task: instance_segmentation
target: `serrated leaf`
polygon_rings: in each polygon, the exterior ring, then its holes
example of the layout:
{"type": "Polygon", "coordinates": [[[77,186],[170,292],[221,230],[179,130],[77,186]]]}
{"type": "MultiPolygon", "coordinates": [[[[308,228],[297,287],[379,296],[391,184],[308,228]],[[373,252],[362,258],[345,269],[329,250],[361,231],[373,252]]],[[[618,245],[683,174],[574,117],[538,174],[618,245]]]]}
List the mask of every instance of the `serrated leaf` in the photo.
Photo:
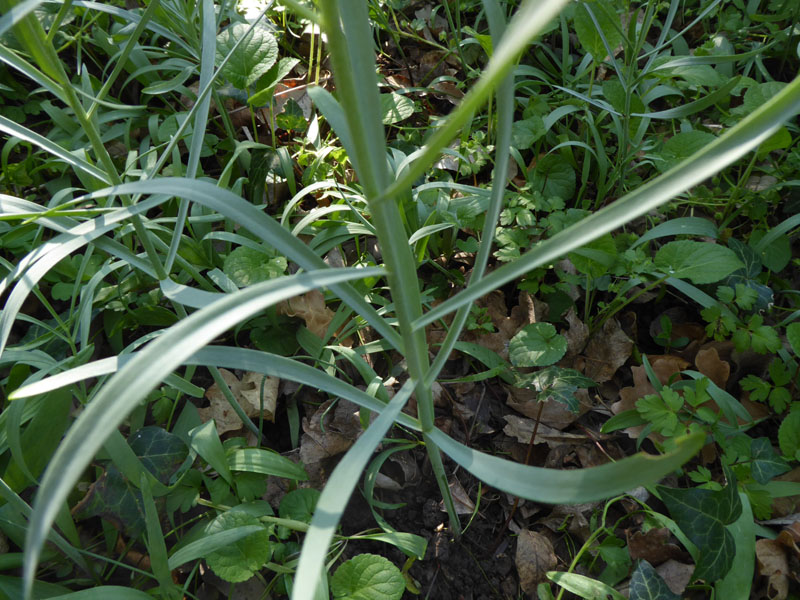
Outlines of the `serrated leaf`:
{"type": "MultiPolygon", "coordinates": [[[[268,561],[272,552],[269,531],[262,527],[262,529],[214,551],[206,556],[206,561],[215,574],[227,582],[234,583],[248,580],[268,561]]],[[[210,535],[245,526],[261,525],[260,521],[255,517],[245,512],[239,511],[228,511],[217,516],[206,528],[206,534],[210,535]]]]}
{"type": "Polygon", "coordinates": [[[770,440],[765,437],[752,440],[751,447],[751,473],[756,482],[765,485],[774,477],[790,470],[788,463],[779,456],[773,448],[770,440]]]}
{"type": "Polygon", "coordinates": [[[237,47],[222,70],[222,74],[237,88],[244,90],[253,84],[262,76],[267,73],[276,61],[278,54],[278,45],[274,36],[263,26],[256,25],[249,34],[250,25],[243,23],[235,23],[217,35],[216,60],[217,65],[221,64],[240,39],[245,37],[244,41],[237,47]]]}
{"type": "Polygon", "coordinates": [[[397,123],[410,117],[415,111],[415,106],[412,100],[403,95],[393,92],[380,95],[382,122],[386,125],[397,123]]]}
{"type": "Polygon", "coordinates": [[[669,510],[670,514],[680,528],[695,545],[698,550],[694,577],[712,582],[724,577],[732,565],[735,553],[735,540],[725,526],[734,522],[739,516],[742,510],[735,477],[727,467],[723,467],[728,483],[726,487],[718,491],[703,489],[675,489],[659,486],[657,488],[662,500],[669,510]]]}
{"type": "Polygon", "coordinates": [[[333,575],[331,582],[331,588],[334,598],[345,600],[399,600],[402,596],[405,589],[405,584],[402,574],[398,568],[386,558],[371,554],[360,554],[342,564],[333,575]]]}
{"type": "Polygon", "coordinates": [[[666,141],[662,150],[654,155],[657,160],[656,165],[663,172],[670,169],[707,145],[716,139],[714,135],[707,132],[696,130],[681,132],[670,138],[666,141]]]}
{"type": "Polygon", "coordinates": [[[313,488],[299,488],[286,494],[281,501],[279,507],[279,516],[282,518],[295,520],[310,523],[320,495],[319,491],[313,488]]]}
{"type": "Polygon", "coordinates": [[[680,600],[680,596],[672,592],[665,582],[648,561],[644,560],[640,560],[634,572],[631,577],[630,586],[630,600],[680,600]]]}
{"type": "Polygon", "coordinates": [[[668,242],[657,252],[654,261],[655,266],[675,278],[686,279],[697,285],[712,283],[722,279],[744,266],[731,249],[717,244],[687,240],[668,242]]]}
{"type": "Polygon", "coordinates": [[[509,344],[509,357],[513,365],[520,367],[547,366],[556,362],[563,357],[567,349],[567,341],[565,337],[557,333],[555,327],[549,323],[541,322],[528,325],[512,338],[509,344]]]}
{"type": "Polygon", "coordinates": [[[247,246],[239,246],[230,253],[224,260],[223,271],[237,286],[244,287],[284,275],[287,265],[286,257],[274,256],[270,253],[260,251],[247,246]]]}
{"type": "Polygon", "coordinates": [[[784,455],[793,458],[800,448],[800,410],[794,410],[787,414],[783,419],[779,428],[778,435],[779,447],[784,455]]]}
{"type": "Polygon", "coordinates": [[[586,8],[587,4],[579,3],[575,10],[574,17],[574,27],[580,43],[592,56],[596,61],[601,61],[609,54],[601,36],[605,37],[612,52],[623,42],[622,34],[619,29],[620,21],[611,4],[605,0],[588,3],[597,22],[597,26],[586,8]]]}
{"type": "Polygon", "coordinates": [[[532,176],[532,185],[533,189],[540,192],[547,198],[556,196],[565,200],[571,199],[575,192],[576,184],[575,170],[559,155],[552,154],[544,157],[537,162],[534,168],[532,176]]]}

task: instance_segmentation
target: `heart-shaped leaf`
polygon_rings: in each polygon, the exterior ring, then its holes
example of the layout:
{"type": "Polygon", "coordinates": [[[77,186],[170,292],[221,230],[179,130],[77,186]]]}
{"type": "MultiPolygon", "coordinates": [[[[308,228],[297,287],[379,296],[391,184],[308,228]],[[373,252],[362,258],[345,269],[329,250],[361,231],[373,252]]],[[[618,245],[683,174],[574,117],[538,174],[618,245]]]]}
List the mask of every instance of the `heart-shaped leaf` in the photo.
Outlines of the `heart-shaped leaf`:
{"type": "Polygon", "coordinates": [[[405,589],[405,584],[402,574],[398,568],[386,558],[370,554],[360,554],[341,565],[335,572],[331,581],[331,587],[334,598],[345,600],[399,600],[402,596],[405,589]]]}
{"type": "Polygon", "coordinates": [[[656,267],[675,278],[686,279],[695,284],[704,284],[713,283],[722,279],[744,266],[731,249],[717,244],[687,240],[668,242],[658,251],[654,259],[656,267]]]}
{"type": "Polygon", "coordinates": [[[278,54],[278,46],[275,37],[263,26],[257,25],[248,33],[250,25],[243,23],[234,23],[217,36],[216,61],[218,66],[233,49],[231,57],[222,69],[222,74],[237,88],[244,90],[255,83],[260,77],[267,73],[276,61],[278,54]],[[245,38],[234,51],[234,46],[241,38],[245,38]]]}
{"type": "Polygon", "coordinates": [[[555,327],[549,323],[541,322],[528,325],[512,338],[509,344],[509,358],[514,366],[521,367],[548,366],[560,360],[567,351],[567,341],[565,337],[557,333],[555,327]]]}

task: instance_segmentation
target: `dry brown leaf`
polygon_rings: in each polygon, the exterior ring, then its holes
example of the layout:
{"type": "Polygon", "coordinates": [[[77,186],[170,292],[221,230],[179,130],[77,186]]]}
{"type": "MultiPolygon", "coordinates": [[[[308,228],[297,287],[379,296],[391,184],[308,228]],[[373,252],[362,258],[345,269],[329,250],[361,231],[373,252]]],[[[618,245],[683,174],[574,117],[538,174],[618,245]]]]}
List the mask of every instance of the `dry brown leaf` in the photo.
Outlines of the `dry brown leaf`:
{"type": "Polygon", "coordinates": [[[717,349],[713,347],[705,347],[699,350],[695,358],[695,364],[699,372],[706,376],[719,387],[724,389],[730,376],[731,364],[720,359],[717,349]]]}
{"type": "MultiPolygon", "coordinates": [[[[265,376],[261,373],[245,372],[241,381],[231,372],[222,368],[218,370],[222,378],[229,387],[233,395],[246,415],[250,417],[262,417],[266,420],[274,421],[279,387],[279,379],[265,376]]],[[[197,410],[203,422],[213,419],[216,425],[217,431],[221,436],[225,432],[238,430],[243,427],[243,423],[226,398],[219,386],[215,383],[207,389],[205,396],[210,402],[210,406],[197,410]]]]}
{"type": "MultiPolygon", "coordinates": [[[[584,442],[588,437],[583,435],[564,433],[559,430],[540,422],[534,443],[547,443],[551,449],[560,444],[584,442]]],[[[503,430],[505,434],[516,439],[520,443],[525,444],[529,443],[535,424],[535,420],[519,417],[515,415],[505,415],[504,418],[507,423],[503,430]]]]}
{"type": "MultiPolygon", "coordinates": [[[[475,504],[471,499],[466,491],[463,487],[458,479],[454,478],[449,481],[449,487],[455,508],[457,514],[472,514],[475,510],[475,504]]],[[[442,503],[441,510],[446,511],[443,501],[442,503]]]]}
{"type": "Polygon", "coordinates": [[[761,539],[756,541],[756,553],[759,575],[767,577],[768,597],[772,600],[784,600],[788,597],[789,585],[789,563],[786,549],[777,540],[761,539]]]}
{"type": "Polygon", "coordinates": [[[654,567],[663,563],[670,559],[676,559],[681,557],[685,554],[676,544],[670,543],[671,534],[667,528],[654,528],[645,532],[641,531],[626,530],[628,549],[632,560],[643,559],[651,563],[654,567]]]}
{"type": "MultiPolygon", "coordinates": [[[[540,422],[556,429],[562,430],[571,424],[592,407],[587,390],[578,390],[575,395],[580,402],[578,415],[572,412],[566,408],[564,404],[556,400],[552,399],[543,402],[540,422]]],[[[526,416],[535,419],[539,413],[538,392],[522,388],[509,388],[506,402],[509,407],[526,416]]]]}
{"type": "Polygon", "coordinates": [[[302,424],[303,432],[300,445],[300,458],[307,470],[313,484],[321,483],[326,474],[322,462],[345,452],[352,446],[363,431],[360,422],[358,406],[346,400],[339,400],[334,408],[330,408],[333,401],[329,400],[323,403],[311,418],[304,418],[302,424]]]}
{"type": "Polygon", "coordinates": [[[536,532],[528,530],[521,530],[518,535],[515,561],[520,581],[520,585],[525,593],[533,594],[538,584],[547,580],[546,573],[554,569],[557,564],[557,558],[552,544],[548,538],[536,532]]]}
{"type": "MultiPolygon", "coordinates": [[[[646,373],[645,367],[635,366],[631,368],[634,382],[634,386],[621,388],[619,392],[620,400],[614,403],[610,406],[612,413],[616,415],[626,411],[636,409],[635,405],[637,400],[649,394],[655,393],[655,389],[650,383],[646,373]]],[[[623,432],[635,440],[643,430],[645,426],[629,427],[623,432]]]]}
{"type": "Polygon", "coordinates": [[[669,559],[655,569],[673,593],[677,594],[682,596],[691,579],[695,566],[691,564],[687,564],[679,562],[673,559],[669,559]]]}
{"type": "Polygon", "coordinates": [[[303,319],[307,328],[319,338],[325,339],[325,335],[329,325],[334,317],[334,312],[325,305],[324,295],[318,290],[312,290],[302,295],[297,296],[281,303],[278,308],[278,312],[291,317],[299,317],[303,319]]]}
{"type": "Polygon", "coordinates": [[[569,325],[569,329],[563,332],[568,342],[567,351],[567,355],[577,355],[582,351],[586,345],[589,335],[589,327],[579,319],[575,312],[574,307],[571,307],[565,316],[566,321],[569,325]]]}
{"type": "Polygon", "coordinates": [[[586,365],[585,374],[596,382],[601,383],[608,381],[613,377],[619,367],[627,361],[633,349],[633,343],[630,339],[622,330],[617,319],[607,319],[603,325],[602,330],[594,334],[591,338],[584,353],[586,365]]]}

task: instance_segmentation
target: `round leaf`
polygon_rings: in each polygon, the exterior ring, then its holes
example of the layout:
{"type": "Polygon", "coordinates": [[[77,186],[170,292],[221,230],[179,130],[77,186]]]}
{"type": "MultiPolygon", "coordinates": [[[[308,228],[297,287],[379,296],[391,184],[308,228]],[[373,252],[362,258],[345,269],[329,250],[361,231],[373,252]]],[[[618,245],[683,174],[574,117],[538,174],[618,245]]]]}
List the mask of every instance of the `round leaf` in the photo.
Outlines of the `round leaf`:
{"type": "Polygon", "coordinates": [[[393,92],[388,94],[380,94],[382,120],[385,125],[393,124],[401,121],[409,117],[413,114],[415,109],[413,101],[406,97],[393,92]]]}
{"type": "Polygon", "coordinates": [[[557,333],[555,327],[549,323],[534,323],[524,327],[509,343],[509,357],[513,365],[520,367],[546,366],[555,363],[563,357],[567,349],[567,341],[565,337],[557,333]]]}
{"type": "MultiPolygon", "coordinates": [[[[234,583],[248,580],[267,562],[271,554],[271,549],[268,530],[264,528],[229,545],[219,549],[206,556],[206,560],[209,566],[219,577],[228,582],[234,583]]],[[[252,525],[260,525],[260,521],[255,517],[245,512],[237,511],[230,511],[221,514],[213,520],[206,529],[206,533],[210,535],[238,527],[252,525]]]]}
{"type": "Polygon", "coordinates": [[[334,574],[331,582],[331,586],[334,598],[345,600],[398,600],[402,597],[405,587],[403,576],[399,569],[385,557],[369,554],[360,554],[341,565],[334,574]]]}
{"type": "Polygon", "coordinates": [[[233,250],[224,260],[223,271],[237,286],[242,287],[250,285],[283,275],[287,266],[286,257],[278,256],[270,258],[264,252],[245,246],[240,246],[233,250]]]}
{"type": "Polygon", "coordinates": [[[243,23],[235,23],[222,32],[217,37],[216,61],[219,65],[231,51],[239,40],[246,36],[244,40],[236,49],[222,70],[222,74],[237,88],[244,90],[255,83],[260,77],[267,73],[276,61],[278,54],[278,46],[275,37],[263,26],[255,26],[249,34],[250,25],[243,23]]]}

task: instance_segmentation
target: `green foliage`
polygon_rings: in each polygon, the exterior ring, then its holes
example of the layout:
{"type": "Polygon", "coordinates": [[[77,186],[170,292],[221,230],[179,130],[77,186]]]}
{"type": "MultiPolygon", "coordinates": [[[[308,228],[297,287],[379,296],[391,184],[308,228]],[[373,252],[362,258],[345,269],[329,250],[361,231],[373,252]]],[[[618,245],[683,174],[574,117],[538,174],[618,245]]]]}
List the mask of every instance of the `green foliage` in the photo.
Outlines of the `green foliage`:
{"type": "MultiPolygon", "coordinates": [[[[232,583],[245,581],[253,576],[269,559],[272,553],[269,530],[265,527],[240,539],[233,543],[208,554],[205,558],[210,568],[222,579],[232,583]]],[[[219,514],[205,529],[206,535],[211,535],[236,528],[251,525],[256,526],[261,524],[257,518],[243,511],[230,511],[219,514]]]]}
{"type": "Polygon", "coordinates": [[[526,326],[509,342],[509,356],[512,364],[517,367],[547,366],[553,364],[563,357],[567,349],[567,339],[557,333],[555,328],[551,323],[534,323],[526,326]]]}
{"type": "Polygon", "coordinates": [[[399,600],[402,596],[405,589],[405,584],[400,570],[384,557],[370,554],[361,554],[342,564],[333,575],[331,582],[331,588],[334,598],[340,598],[344,600],[399,600]]]}

